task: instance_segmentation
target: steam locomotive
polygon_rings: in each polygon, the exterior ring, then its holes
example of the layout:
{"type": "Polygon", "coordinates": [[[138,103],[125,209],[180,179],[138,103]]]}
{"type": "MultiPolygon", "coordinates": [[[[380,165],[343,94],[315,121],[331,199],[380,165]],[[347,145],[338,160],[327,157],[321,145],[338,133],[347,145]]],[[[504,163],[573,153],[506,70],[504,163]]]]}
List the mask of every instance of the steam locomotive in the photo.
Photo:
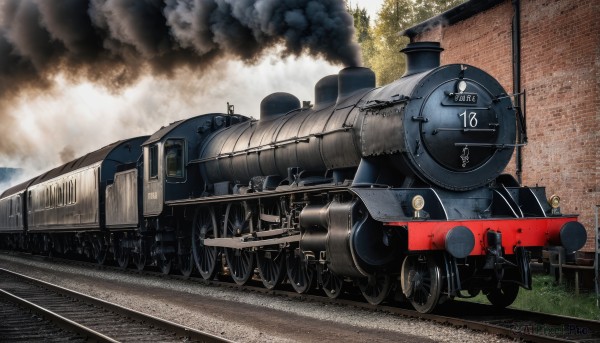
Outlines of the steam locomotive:
{"type": "Polygon", "coordinates": [[[401,79],[376,89],[373,71],[352,66],[315,84],[315,104],[303,104],[291,94],[275,93],[262,100],[259,120],[236,114],[206,114],[175,122],[149,136],[116,142],[5,191],[0,198],[0,230],[2,246],[43,253],[82,254],[102,263],[113,257],[120,267],[156,265],[165,274],[175,266],[187,277],[196,269],[204,279],[227,276],[240,285],[256,277],[270,290],[285,282],[301,293],[320,287],[329,297],[338,297],[346,287],[357,287],[367,301],[375,305],[392,298],[408,301],[420,312],[430,312],[447,299],[471,297],[483,292],[494,306],[505,307],[514,301],[520,288],[531,289],[530,259],[540,257],[543,247],[562,246],[568,251],[579,250],[586,242],[586,231],[575,215],[561,215],[559,196],[547,198],[543,187],[522,187],[511,175],[503,174],[516,146],[523,144],[523,116],[511,97],[492,76],[473,66],[462,64],[439,66],[441,48],[438,43],[422,42],[406,46],[407,70],[401,79]]]}

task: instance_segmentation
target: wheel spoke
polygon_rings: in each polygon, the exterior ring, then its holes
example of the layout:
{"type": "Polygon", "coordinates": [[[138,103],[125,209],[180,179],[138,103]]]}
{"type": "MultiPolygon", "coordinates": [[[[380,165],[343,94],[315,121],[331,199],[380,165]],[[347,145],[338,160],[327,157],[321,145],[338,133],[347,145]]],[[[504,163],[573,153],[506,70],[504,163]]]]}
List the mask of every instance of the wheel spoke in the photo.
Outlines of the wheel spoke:
{"type": "Polygon", "coordinates": [[[410,255],[405,258],[402,267],[401,283],[403,291],[416,310],[422,313],[429,313],[437,306],[442,290],[442,285],[440,273],[440,269],[433,255],[425,255],[420,257],[416,255],[410,255]]]}
{"type": "MultiPolygon", "coordinates": [[[[225,251],[226,258],[230,271],[232,277],[236,283],[241,285],[246,283],[252,276],[254,270],[253,266],[254,262],[254,256],[253,252],[248,250],[227,248],[225,251]]],[[[243,234],[249,233],[248,228],[247,221],[244,220],[245,218],[244,204],[240,203],[236,203],[232,204],[229,204],[226,213],[224,233],[226,237],[234,237],[243,234]]]]}
{"type": "Polygon", "coordinates": [[[104,239],[101,237],[95,237],[94,239],[93,237],[92,245],[94,258],[99,265],[103,265],[106,261],[108,248],[107,247],[104,243],[104,239]]]}
{"type": "MultiPolygon", "coordinates": [[[[257,251],[256,256],[259,275],[264,286],[269,289],[273,289],[280,285],[285,275],[285,259],[283,250],[278,246],[268,246],[257,251]]],[[[278,201],[268,200],[260,204],[260,213],[272,216],[282,217],[278,201]]],[[[262,220],[255,226],[262,231],[267,231],[274,227],[271,222],[262,220]]],[[[249,226],[250,222],[246,221],[244,226],[249,226]]],[[[247,218],[250,211],[245,211],[247,218]]]]}
{"type": "Polygon", "coordinates": [[[193,259],[191,251],[190,252],[179,255],[179,268],[182,275],[186,278],[188,278],[191,274],[192,273],[194,264],[193,265],[192,259],[193,259]]]}
{"type": "Polygon", "coordinates": [[[123,234],[116,237],[115,243],[113,248],[115,253],[115,257],[120,268],[125,269],[128,267],[130,259],[130,253],[129,249],[124,247],[124,241],[126,238],[123,234]]]}
{"type": "Polygon", "coordinates": [[[376,275],[368,278],[361,279],[359,282],[359,287],[362,293],[364,298],[370,303],[375,305],[379,304],[385,300],[391,288],[392,283],[391,278],[388,274],[384,274],[380,275],[376,275]]]}
{"type": "Polygon", "coordinates": [[[160,258],[159,256],[158,264],[159,268],[163,274],[167,275],[170,273],[171,269],[172,263],[171,259],[166,258],[165,256],[161,256],[160,258]]]}
{"type": "Polygon", "coordinates": [[[192,243],[192,254],[193,260],[202,277],[207,280],[214,278],[214,277],[218,271],[217,260],[218,252],[217,247],[207,246],[204,245],[204,238],[214,238],[216,230],[214,223],[216,222],[213,208],[201,207],[196,210],[194,218],[193,230],[192,234],[193,238],[192,243]]]}
{"type": "Polygon", "coordinates": [[[145,253],[143,249],[142,239],[140,238],[136,243],[136,251],[133,252],[132,257],[138,271],[142,271],[144,269],[146,262],[146,257],[145,253]]]}
{"type": "Polygon", "coordinates": [[[290,250],[287,253],[286,261],[287,259],[287,272],[289,280],[293,288],[299,293],[305,293],[309,291],[312,285],[313,275],[314,277],[314,271],[305,263],[303,255],[297,255],[294,250],[290,250]]]}

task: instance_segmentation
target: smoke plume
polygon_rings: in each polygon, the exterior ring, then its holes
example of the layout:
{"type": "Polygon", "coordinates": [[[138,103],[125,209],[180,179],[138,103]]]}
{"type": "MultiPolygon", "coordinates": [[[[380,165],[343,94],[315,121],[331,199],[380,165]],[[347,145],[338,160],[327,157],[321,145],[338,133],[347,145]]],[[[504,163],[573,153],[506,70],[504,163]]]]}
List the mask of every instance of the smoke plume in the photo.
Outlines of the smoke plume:
{"type": "Polygon", "coordinates": [[[0,0],[0,136],[0,154],[28,153],[28,142],[14,128],[18,120],[10,114],[11,105],[52,89],[58,76],[72,82],[84,81],[102,85],[111,90],[117,91],[148,75],[164,78],[174,77],[177,71],[186,68],[195,72],[200,79],[204,71],[223,60],[237,60],[251,64],[256,63],[266,53],[277,47],[281,57],[307,55],[323,58],[328,61],[348,65],[360,65],[359,47],[353,40],[354,31],[351,16],[346,12],[344,0],[0,0]]]}

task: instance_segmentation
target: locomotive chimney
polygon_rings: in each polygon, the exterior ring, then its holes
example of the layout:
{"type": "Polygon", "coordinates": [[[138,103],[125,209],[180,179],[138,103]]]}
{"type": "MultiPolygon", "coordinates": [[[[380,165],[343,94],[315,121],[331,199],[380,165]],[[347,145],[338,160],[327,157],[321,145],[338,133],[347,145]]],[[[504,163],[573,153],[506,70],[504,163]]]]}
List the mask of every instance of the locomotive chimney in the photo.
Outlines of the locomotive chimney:
{"type": "Polygon", "coordinates": [[[329,75],[319,80],[315,86],[315,103],[314,110],[319,110],[323,108],[327,107],[335,103],[338,95],[338,75],[329,75]]]}
{"type": "Polygon", "coordinates": [[[349,67],[340,71],[338,75],[338,96],[337,101],[338,103],[344,98],[358,90],[368,88],[375,88],[375,75],[371,69],[360,67],[349,67]]]}
{"type": "Polygon", "coordinates": [[[269,95],[262,100],[260,106],[260,120],[266,120],[274,118],[289,112],[290,111],[298,109],[301,107],[299,99],[293,95],[288,93],[282,92],[277,92],[269,95]]]}
{"type": "Polygon", "coordinates": [[[403,77],[411,75],[435,68],[440,66],[440,54],[444,49],[440,47],[439,42],[413,42],[415,43],[410,43],[403,49],[400,51],[406,54],[406,71],[403,76],[403,77]]]}

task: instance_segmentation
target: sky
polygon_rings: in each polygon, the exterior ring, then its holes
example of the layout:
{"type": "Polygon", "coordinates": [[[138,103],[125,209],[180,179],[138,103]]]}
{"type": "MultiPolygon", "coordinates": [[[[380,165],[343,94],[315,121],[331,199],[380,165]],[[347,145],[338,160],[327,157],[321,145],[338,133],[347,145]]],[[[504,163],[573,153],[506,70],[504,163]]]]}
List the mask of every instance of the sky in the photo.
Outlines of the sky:
{"type": "Polygon", "coordinates": [[[374,20],[377,18],[377,14],[382,5],[384,1],[385,0],[349,0],[350,5],[354,8],[357,4],[360,8],[365,8],[369,14],[371,19],[371,24],[372,26],[374,20]]]}
{"type": "MultiPolygon", "coordinates": [[[[300,101],[309,100],[314,102],[314,86],[321,78],[338,72],[346,66],[339,64],[334,64],[323,59],[305,56],[281,58],[276,50],[250,65],[234,61],[223,61],[199,75],[183,70],[168,79],[160,79],[149,76],[142,77],[129,87],[115,92],[98,84],[72,81],[60,75],[56,76],[53,88],[35,95],[21,96],[11,104],[10,112],[15,119],[15,129],[27,135],[34,147],[33,153],[24,154],[0,155],[0,167],[13,167],[22,168],[24,172],[6,183],[0,185],[0,193],[6,188],[40,174],[50,169],[116,141],[141,135],[149,135],[171,122],[204,113],[225,112],[229,102],[235,105],[236,112],[258,118],[260,101],[273,92],[288,92],[298,97],[300,101]]],[[[369,12],[373,21],[383,0],[352,0],[350,4],[366,8],[369,12]]]]}

